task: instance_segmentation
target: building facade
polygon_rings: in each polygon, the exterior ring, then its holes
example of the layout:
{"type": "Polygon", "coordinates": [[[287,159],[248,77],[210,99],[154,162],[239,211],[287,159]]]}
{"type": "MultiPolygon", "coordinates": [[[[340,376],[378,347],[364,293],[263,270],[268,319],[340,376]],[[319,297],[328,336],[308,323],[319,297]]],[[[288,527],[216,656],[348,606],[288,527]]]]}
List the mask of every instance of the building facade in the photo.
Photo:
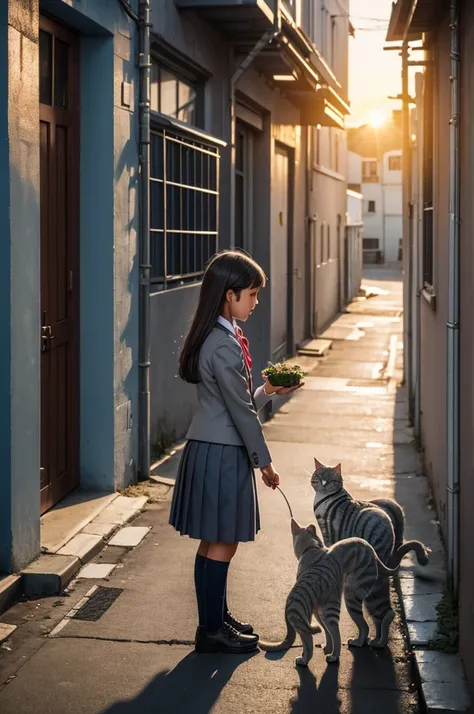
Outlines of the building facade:
{"type": "Polygon", "coordinates": [[[364,250],[364,262],[393,263],[401,260],[402,227],[402,164],[401,135],[394,121],[392,127],[359,127],[355,129],[349,129],[348,184],[352,189],[359,190],[363,196],[364,250]]]}
{"type": "MultiPolygon", "coordinates": [[[[201,0],[154,0],[152,13],[156,58],[169,73],[171,56],[177,76],[192,76],[199,109],[180,134],[197,130],[206,134],[208,141],[219,140],[226,143],[219,150],[220,190],[218,200],[220,249],[234,246],[250,252],[266,271],[270,281],[261,296],[259,309],[245,327],[252,345],[256,380],[269,360],[274,362],[293,354],[297,346],[322,329],[341,307],[343,298],[344,232],[346,218],[347,158],[343,115],[347,112],[349,19],[347,1],[341,14],[340,3],[327,4],[300,0],[270,3],[205,2],[201,0]],[[235,148],[232,152],[233,136],[232,95],[234,99],[235,148]]],[[[152,441],[158,453],[163,445],[184,437],[196,406],[194,389],[177,378],[177,356],[198,300],[199,276],[186,276],[177,265],[176,274],[168,277],[165,285],[158,275],[152,295],[152,441]],[[163,351],[163,337],[172,349],[163,351]]],[[[206,253],[198,269],[204,267],[206,253]]]]}
{"type": "Polygon", "coordinates": [[[177,379],[177,356],[196,304],[204,266],[215,250],[235,246],[251,253],[271,278],[248,329],[257,375],[268,360],[278,361],[294,353],[295,347],[320,329],[340,308],[344,295],[346,192],[344,116],[348,113],[347,90],[348,1],[342,12],[314,14],[315,3],[221,0],[150,0],[150,170],[148,211],[143,209],[141,130],[143,58],[137,14],[144,8],[140,0],[7,0],[0,7],[0,192],[2,232],[2,308],[0,318],[5,341],[0,372],[0,450],[4,466],[0,481],[0,572],[17,572],[40,553],[40,516],[76,487],[113,492],[137,480],[138,474],[142,368],[149,368],[141,351],[143,274],[150,274],[151,446],[157,450],[185,433],[195,408],[194,389],[177,379]],[[138,240],[149,217],[150,266],[141,264],[138,240]]]}
{"type": "Polygon", "coordinates": [[[137,197],[138,142],[136,117],[137,89],[135,72],[136,34],[119,3],[8,0],[0,7],[0,134],[0,195],[2,222],[2,306],[0,317],[4,339],[0,372],[1,406],[0,449],[4,466],[0,478],[0,572],[18,571],[40,553],[40,515],[77,486],[112,491],[132,482],[136,471],[138,305],[136,239],[138,222],[137,197]]]}
{"type": "Polygon", "coordinates": [[[346,257],[344,269],[345,280],[344,291],[344,302],[349,303],[358,294],[362,280],[363,258],[363,236],[364,232],[363,213],[363,194],[348,189],[347,194],[347,218],[344,253],[346,257]]]}
{"type": "Polygon", "coordinates": [[[405,376],[410,397],[412,417],[423,448],[425,468],[430,480],[447,554],[451,587],[459,602],[460,648],[472,696],[474,692],[474,659],[471,644],[474,631],[474,578],[472,566],[472,513],[474,506],[472,432],[474,428],[474,363],[472,315],[473,295],[472,271],[474,258],[472,239],[473,226],[472,189],[474,178],[473,152],[474,146],[471,128],[473,72],[474,7],[463,0],[415,3],[400,0],[394,5],[387,40],[403,43],[405,61],[419,62],[413,84],[415,91],[410,97],[415,107],[415,133],[409,125],[409,107],[405,106],[407,128],[404,143],[404,244],[406,252],[404,269],[407,289],[405,302],[406,348],[405,376]],[[424,53],[411,52],[410,42],[423,40],[424,53]]]}

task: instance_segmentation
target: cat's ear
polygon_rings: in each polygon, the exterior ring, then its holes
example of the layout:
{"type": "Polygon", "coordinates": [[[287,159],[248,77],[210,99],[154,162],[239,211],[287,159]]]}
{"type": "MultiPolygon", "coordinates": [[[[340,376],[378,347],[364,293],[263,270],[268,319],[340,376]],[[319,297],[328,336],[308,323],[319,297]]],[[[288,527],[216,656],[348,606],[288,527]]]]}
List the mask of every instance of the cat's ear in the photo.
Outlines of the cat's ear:
{"type": "Polygon", "coordinates": [[[323,465],[315,456],[314,458],[314,463],[316,472],[319,468],[323,467],[323,465]]]}
{"type": "Polygon", "coordinates": [[[318,539],[318,535],[317,533],[316,526],[313,524],[311,524],[305,529],[309,532],[317,539],[318,539]]]}
{"type": "Polygon", "coordinates": [[[341,462],[334,467],[334,471],[340,476],[342,476],[342,467],[341,462]]]}
{"type": "Polygon", "coordinates": [[[293,517],[291,520],[291,531],[293,536],[297,535],[300,531],[301,529],[299,525],[295,520],[293,517]]]}

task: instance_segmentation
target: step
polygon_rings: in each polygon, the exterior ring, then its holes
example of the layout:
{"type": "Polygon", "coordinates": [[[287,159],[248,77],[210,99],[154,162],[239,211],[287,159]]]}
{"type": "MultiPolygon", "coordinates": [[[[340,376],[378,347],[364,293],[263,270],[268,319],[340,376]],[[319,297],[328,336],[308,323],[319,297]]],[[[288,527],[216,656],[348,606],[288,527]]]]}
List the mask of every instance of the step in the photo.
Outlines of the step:
{"type": "Polygon", "coordinates": [[[21,593],[21,575],[0,575],[0,614],[6,611],[13,602],[21,593]]]}
{"type": "Polygon", "coordinates": [[[332,339],[327,339],[317,338],[319,339],[314,339],[303,345],[298,349],[298,355],[318,357],[324,357],[332,347],[332,339]]]}

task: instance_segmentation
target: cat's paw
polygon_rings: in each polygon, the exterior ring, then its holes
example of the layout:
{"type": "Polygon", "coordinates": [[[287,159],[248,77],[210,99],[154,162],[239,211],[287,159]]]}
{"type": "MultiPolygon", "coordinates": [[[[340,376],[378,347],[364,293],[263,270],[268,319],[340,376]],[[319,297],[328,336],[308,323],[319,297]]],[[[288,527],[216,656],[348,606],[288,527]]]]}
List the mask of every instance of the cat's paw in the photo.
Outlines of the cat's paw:
{"type": "Polygon", "coordinates": [[[332,646],[330,647],[326,645],[323,649],[324,654],[327,655],[331,654],[332,652],[332,646]]]}
{"type": "Polygon", "coordinates": [[[310,630],[312,635],[315,635],[321,633],[321,627],[318,625],[311,625],[310,630]]]}
{"type": "Polygon", "coordinates": [[[308,664],[306,660],[303,656],[300,656],[296,658],[295,663],[298,666],[303,667],[307,667],[308,665],[308,664]]]}
{"type": "Polygon", "coordinates": [[[388,643],[384,640],[377,638],[371,638],[373,639],[369,639],[368,643],[370,647],[378,649],[381,649],[386,647],[388,643]]]}
{"type": "Polygon", "coordinates": [[[356,647],[360,648],[366,645],[367,644],[367,640],[366,639],[356,638],[358,639],[350,638],[347,643],[349,647],[356,647]]]}
{"type": "Polygon", "coordinates": [[[330,654],[326,656],[326,662],[329,663],[337,663],[339,660],[339,656],[334,654],[330,654]]]}

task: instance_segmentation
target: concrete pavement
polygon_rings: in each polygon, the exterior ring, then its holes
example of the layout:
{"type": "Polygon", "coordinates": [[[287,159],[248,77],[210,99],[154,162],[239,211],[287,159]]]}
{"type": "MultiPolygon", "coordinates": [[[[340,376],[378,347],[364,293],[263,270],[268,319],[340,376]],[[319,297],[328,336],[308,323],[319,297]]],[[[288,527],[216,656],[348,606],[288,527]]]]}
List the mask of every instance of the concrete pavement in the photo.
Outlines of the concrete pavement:
{"type": "MultiPolygon", "coordinates": [[[[195,543],[176,534],[167,524],[171,487],[152,487],[153,501],[132,525],[150,527],[148,534],[136,548],[109,546],[94,560],[117,565],[106,580],[76,579],[63,597],[20,603],[2,616],[2,621],[19,626],[0,650],[0,711],[4,714],[145,714],[152,713],[235,714],[305,714],[313,711],[330,714],[416,714],[420,711],[396,593],[392,593],[398,618],[393,626],[389,648],[383,651],[343,649],[340,665],[327,665],[321,649],[321,635],[316,636],[315,655],[307,671],[294,668],[300,645],[281,655],[256,654],[245,658],[195,655],[191,645],[197,623],[192,579],[195,543]],[[97,621],[70,619],[54,638],[48,635],[93,585],[116,589],[116,599],[97,621]]],[[[377,271],[373,282],[386,290],[382,295],[354,303],[325,336],[334,341],[328,356],[315,360],[305,388],[285,404],[265,428],[273,458],[296,518],[304,524],[314,521],[310,477],[314,456],[331,465],[341,461],[347,487],[357,497],[395,496],[413,517],[413,509],[426,509],[423,480],[419,478],[420,462],[408,424],[402,391],[392,388],[401,365],[401,282],[399,274],[377,271]]],[[[288,511],[281,495],[259,485],[262,529],[255,543],[241,546],[230,570],[229,601],[236,616],[252,621],[264,639],[279,639],[284,633],[283,613],[286,596],[294,581],[296,563],[291,546],[288,511]]],[[[343,642],[355,634],[355,626],[345,613],[341,625],[343,642]]]]}

